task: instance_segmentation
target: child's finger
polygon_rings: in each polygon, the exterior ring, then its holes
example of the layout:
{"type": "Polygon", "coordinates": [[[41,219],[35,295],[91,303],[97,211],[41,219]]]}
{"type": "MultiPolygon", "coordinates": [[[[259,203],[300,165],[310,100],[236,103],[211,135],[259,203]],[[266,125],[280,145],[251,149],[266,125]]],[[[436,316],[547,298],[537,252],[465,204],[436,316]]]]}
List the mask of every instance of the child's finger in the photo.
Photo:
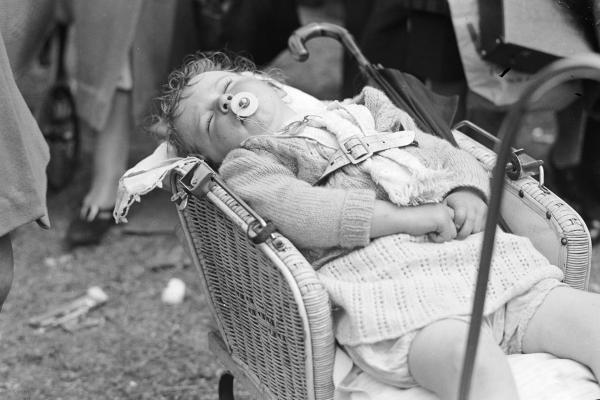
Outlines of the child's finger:
{"type": "Polygon", "coordinates": [[[445,241],[447,241],[455,239],[457,236],[457,230],[454,224],[452,223],[450,223],[448,229],[446,233],[445,241]]]}
{"type": "Polygon", "coordinates": [[[467,218],[463,224],[460,228],[457,234],[457,239],[461,240],[466,238],[467,237],[472,233],[473,233],[474,225],[475,221],[471,218],[467,218]]]}
{"type": "Polygon", "coordinates": [[[457,229],[461,229],[465,222],[467,218],[467,211],[465,207],[460,207],[456,209],[454,209],[454,215],[453,220],[455,225],[457,229]]]}
{"type": "Polygon", "coordinates": [[[473,233],[475,233],[483,231],[485,226],[485,215],[481,214],[476,217],[473,229],[473,233]]]}
{"type": "Polygon", "coordinates": [[[455,212],[453,208],[449,207],[446,203],[447,210],[450,216],[450,219],[454,220],[455,216],[455,212]]]}
{"type": "Polygon", "coordinates": [[[475,233],[483,231],[485,227],[486,217],[487,216],[486,209],[482,209],[477,212],[474,220],[473,233],[475,233]]]}
{"type": "Polygon", "coordinates": [[[435,242],[440,243],[448,241],[456,238],[457,232],[456,228],[451,220],[447,224],[443,225],[438,232],[433,232],[429,237],[435,242]]]}

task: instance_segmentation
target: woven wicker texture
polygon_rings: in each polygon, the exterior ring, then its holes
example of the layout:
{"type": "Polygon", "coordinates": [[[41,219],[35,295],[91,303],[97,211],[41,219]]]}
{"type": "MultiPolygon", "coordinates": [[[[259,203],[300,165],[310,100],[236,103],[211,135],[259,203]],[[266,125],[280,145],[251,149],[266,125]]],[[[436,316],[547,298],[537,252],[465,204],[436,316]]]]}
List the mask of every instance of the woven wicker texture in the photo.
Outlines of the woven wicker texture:
{"type": "Polygon", "coordinates": [[[288,240],[276,234],[277,247],[260,248],[247,239],[246,226],[254,220],[235,200],[219,187],[213,187],[212,192],[215,198],[236,214],[236,218],[224,214],[210,199],[190,197],[183,214],[199,261],[199,265],[223,339],[227,345],[233,359],[255,375],[251,380],[257,382],[277,399],[333,399],[332,371],[334,356],[333,335],[330,307],[327,294],[317,279],[313,269],[288,240]],[[291,282],[280,269],[279,263],[273,263],[268,256],[269,251],[278,258],[293,278],[291,282]],[[304,330],[307,323],[310,333],[307,337],[304,330]],[[302,298],[298,302],[298,292],[302,298]]]}
{"type": "Polygon", "coordinates": [[[519,195],[523,197],[523,201],[531,200],[546,210],[546,218],[553,221],[557,226],[557,230],[560,234],[560,241],[557,241],[556,246],[561,249],[561,260],[557,264],[562,268],[565,275],[564,282],[575,288],[586,290],[588,286],[592,254],[591,239],[587,227],[579,215],[561,199],[553,193],[540,187],[538,182],[533,179],[527,178],[518,183],[508,182],[518,187],[519,195]]]}
{"type": "MultiPolygon", "coordinates": [[[[592,245],[588,229],[579,214],[561,199],[548,189],[540,186],[539,182],[529,176],[516,180],[506,180],[505,189],[505,198],[502,209],[503,215],[507,221],[512,232],[528,236],[537,248],[556,265],[562,269],[565,275],[564,281],[572,287],[585,290],[588,286],[591,266],[592,245]],[[533,214],[538,214],[537,220],[531,219],[533,214]],[[540,243],[540,240],[547,240],[547,243],[540,243]]],[[[455,130],[455,137],[460,147],[467,151],[477,158],[487,170],[491,172],[495,164],[496,154],[491,150],[455,130]]]]}

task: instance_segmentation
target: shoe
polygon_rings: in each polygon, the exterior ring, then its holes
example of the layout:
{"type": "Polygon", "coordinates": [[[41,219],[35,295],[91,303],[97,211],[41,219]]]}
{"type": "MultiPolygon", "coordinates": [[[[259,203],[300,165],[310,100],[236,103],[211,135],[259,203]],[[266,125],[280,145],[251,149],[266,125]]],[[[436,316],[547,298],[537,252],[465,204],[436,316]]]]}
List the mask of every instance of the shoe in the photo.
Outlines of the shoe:
{"type": "Polygon", "coordinates": [[[113,208],[103,208],[93,205],[82,211],[79,216],[72,220],[68,228],[65,238],[67,245],[72,248],[77,246],[94,245],[99,244],[106,233],[115,223],[112,214],[113,208]]]}

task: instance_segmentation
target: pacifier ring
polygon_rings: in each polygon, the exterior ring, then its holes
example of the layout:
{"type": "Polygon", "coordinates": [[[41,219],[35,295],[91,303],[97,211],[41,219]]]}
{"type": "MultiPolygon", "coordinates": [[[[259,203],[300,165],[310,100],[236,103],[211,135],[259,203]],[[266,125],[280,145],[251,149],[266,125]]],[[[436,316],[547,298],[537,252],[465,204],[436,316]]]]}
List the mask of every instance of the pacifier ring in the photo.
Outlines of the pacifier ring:
{"type": "Polygon", "coordinates": [[[258,98],[253,94],[249,92],[241,92],[234,95],[230,102],[230,109],[239,119],[246,118],[252,115],[257,111],[259,104],[258,98]]]}

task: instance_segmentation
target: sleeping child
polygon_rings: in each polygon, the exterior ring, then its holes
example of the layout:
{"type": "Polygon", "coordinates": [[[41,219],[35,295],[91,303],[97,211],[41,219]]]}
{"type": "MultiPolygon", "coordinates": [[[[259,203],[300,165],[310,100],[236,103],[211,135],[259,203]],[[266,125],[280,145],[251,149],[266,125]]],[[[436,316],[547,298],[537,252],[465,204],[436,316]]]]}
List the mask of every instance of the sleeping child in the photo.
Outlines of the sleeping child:
{"type": "MultiPolygon", "coordinates": [[[[218,169],[228,185],[257,211],[274,223],[306,256],[315,268],[335,307],[335,337],[362,370],[383,382],[404,389],[420,384],[444,399],[456,399],[486,214],[490,178],[475,158],[441,139],[420,130],[408,114],[394,106],[381,91],[367,87],[356,98],[324,104],[257,71],[250,61],[218,54],[199,54],[171,75],[161,101],[160,121],[168,132],[167,139],[180,155],[201,154],[218,169]]],[[[473,399],[519,399],[506,354],[544,352],[581,362],[600,377],[600,296],[571,288],[561,282],[564,274],[533,247],[527,238],[498,231],[471,391],[473,399]]]]}

